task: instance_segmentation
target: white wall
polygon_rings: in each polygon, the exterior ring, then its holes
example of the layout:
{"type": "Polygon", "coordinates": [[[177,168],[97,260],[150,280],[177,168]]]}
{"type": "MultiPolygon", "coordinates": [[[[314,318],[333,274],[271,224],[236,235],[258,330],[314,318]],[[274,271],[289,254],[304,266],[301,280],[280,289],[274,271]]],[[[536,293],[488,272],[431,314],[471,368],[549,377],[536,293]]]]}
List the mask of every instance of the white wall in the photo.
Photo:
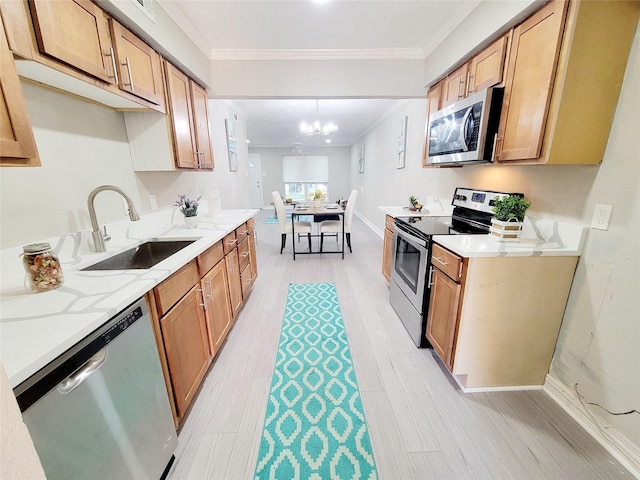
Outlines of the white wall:
{"type": "MultiPolygon", "coordinates": [[[[87,196],[92,189],[102,184],[113,184],[125,189],[141,212],[150,211],[148,193],[156,194],[159,207],[172,205],[178,194],[200,195],[216,189],[221,192],[223,208],[247,208],[249,204],[246,129],[244,119],[239,118],[237,126],[239,166],[237,172],[229,172],[225,139],[224,118],[231,118],[232,113],[222,101],[210,101],[210,119],[214,158],[216,165],[214,172],[148,172],[135,174],[132,169],[127,137],[122,113],[118,112],[28,83],[24,81],[22,85],[42,164],[36,168],[3,167],[0,171],[0,211],[1,217],[0,248],[22,245],[61,234],[91,229],[87,207],[87,196]]],[[[96,212],[100,223],[126,218],[122,203],[117,193],[103,192],[96,197],[96,212]]]]}
{"type": "MultiPolygon", "coordinates": [[[[506,166],[484,165],[437,169],[421,167],[425,120],[425,101],[409,100],[362,138],[351,150],[351,175],[354,187],[361,190],[357,209],[382,232],[384,228],[384,215],[377,210],[377,205],[407,205],[411,193],[423,201],[434,195],[450,200],[456,186],[523,192],[532,203],[530,213],[588,226],[596,203],[614,205],[609,231],[592,230],[577,269],[551,368],[551,374],[571,391],[576,383],[586,401],[598,403],[613,411],[627,411],[640,406],[640,298],[637,291],[640,280],[640,161],[640,121],[637,114],[640,104],[640,39],[637,31],[604,160],[600,166],[506,166]],[[403,115],[409,116],[407,146],[407,165],[405,169],[395,169],[394,149],[397,125],[403,115]],[[366,144],[365,174],[357,174],[359,145],[366,144]]],[[[640,414],[613,416],[596,407],[588,407],[590,413],[601,421],[606,429],[613,429],[640,450],[640,414]]]]}
{"type": "MultiPolygon", "coordinates": [[[[350,147],[317,147],[313,148],[305,148],[305,155],[327,155],[329,159],[329,181],[328,188],[329,200],[335,200],[339,197],[347,198],[351,190],[350,165],[350,147]]],[[[263,147],[259,148],[250,148],[249,153],[260,154],[263,178],[263,205],[271,205],[271,193],[276,190],[284,194],[284,184],[282,180],[282,155],[298,155],[289,148],[274,148],[263,147]]]]}

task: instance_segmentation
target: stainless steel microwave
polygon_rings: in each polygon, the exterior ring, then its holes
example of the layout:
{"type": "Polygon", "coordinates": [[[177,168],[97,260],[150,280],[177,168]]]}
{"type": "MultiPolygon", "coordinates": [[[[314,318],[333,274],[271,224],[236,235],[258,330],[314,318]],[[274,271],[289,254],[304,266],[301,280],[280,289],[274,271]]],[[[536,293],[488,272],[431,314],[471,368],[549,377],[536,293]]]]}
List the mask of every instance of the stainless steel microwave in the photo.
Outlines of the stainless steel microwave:
{"type": "Polygon", "coordinates": [[[503,89],[494,87],[473,94],[430,115],[427,128],[428,164],[437,165],[452,165],[466,163],[484,163],[492,161],[494,144],[498,129],[500,112],[502,105],[503,89]]]}

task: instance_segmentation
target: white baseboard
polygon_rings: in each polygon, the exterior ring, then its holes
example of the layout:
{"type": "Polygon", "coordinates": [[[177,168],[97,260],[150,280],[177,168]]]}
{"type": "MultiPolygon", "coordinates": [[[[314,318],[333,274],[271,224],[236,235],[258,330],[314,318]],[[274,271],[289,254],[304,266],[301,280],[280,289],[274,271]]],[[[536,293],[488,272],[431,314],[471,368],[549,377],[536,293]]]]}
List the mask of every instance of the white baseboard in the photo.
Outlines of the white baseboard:
{"type": "Polygon", "coordinates": [[[365,217],[356,210],[354,210],[354,214],[360,218],[371,230],[381,238],[384,239],[384,232],[380,229],[377,227],[365,217]]]}
{"type": "Polygon", "coordinates": [[[596,416],[591,414],[582,404],[577,394],[550,374],[547,374],[543,388],[546,393],[577,422],[633,475],[640,480],[640,449],[606,425],[596,416]]]}

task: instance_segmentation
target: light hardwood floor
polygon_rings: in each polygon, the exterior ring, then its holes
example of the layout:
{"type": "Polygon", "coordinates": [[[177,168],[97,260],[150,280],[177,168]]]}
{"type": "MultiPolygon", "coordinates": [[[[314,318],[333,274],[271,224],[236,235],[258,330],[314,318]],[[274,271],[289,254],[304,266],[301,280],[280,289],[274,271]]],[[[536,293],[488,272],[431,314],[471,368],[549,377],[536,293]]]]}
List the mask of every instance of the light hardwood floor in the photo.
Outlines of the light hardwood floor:
{"type": "MultiPolygon", "coordinates": [[[[530,391],[463,394],[430,350],[415,347],[388,301],[388,286],[381,273],[382,241],[355,215],[352,227],[352,253],[346,253],[343,261],[339,255],[305,256],[292,260],[290,236],[281,256],[279,225],[263,223],[273,212],[265,209],[256,218],[259,277],[222,350],[214,362],[179,433],[179,446],[169,479],[251,479],[254,472],[287,292],[288,283],[333,282],[336,286],[358,380],[380,479],[632,479],[628,472],[542,391],[530,391]]],[[[327,247],[336,240],[327,239],[327,247]]]]}

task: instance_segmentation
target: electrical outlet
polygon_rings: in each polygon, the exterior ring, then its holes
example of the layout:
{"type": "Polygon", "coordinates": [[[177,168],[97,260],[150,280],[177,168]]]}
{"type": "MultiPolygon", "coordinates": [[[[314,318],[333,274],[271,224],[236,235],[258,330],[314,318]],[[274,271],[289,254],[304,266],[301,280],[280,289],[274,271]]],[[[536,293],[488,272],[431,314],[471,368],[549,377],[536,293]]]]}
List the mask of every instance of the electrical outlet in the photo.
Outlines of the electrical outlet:
{"type": "Polygon", "coordinates": [[[150,208],[151,210],[155,210],[158,208],[156,196],[155,194],[150,194],[149,197],[150,208]]]}
{"type": "Polygon", "coordinates": [[[609,223],[612,211],[612,205],[606,205],[596,204],[591,224],[591,228],[603,230],[608,230],[609,223]]]}

